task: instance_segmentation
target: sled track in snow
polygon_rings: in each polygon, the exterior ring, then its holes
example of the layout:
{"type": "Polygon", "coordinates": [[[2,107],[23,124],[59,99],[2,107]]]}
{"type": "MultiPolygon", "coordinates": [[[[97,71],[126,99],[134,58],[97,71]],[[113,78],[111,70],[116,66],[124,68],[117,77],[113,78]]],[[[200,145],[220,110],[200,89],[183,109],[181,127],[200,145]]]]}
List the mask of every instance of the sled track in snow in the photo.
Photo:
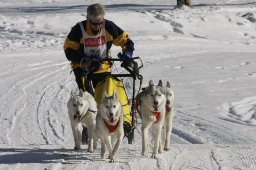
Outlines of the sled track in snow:
{"type": "Polygon", "coordinates": [[[203,144],[207,143],[224,144],[255,144],[255,141],[247,137],[241,135],[241,134],[237,135],[236,133],[231,131],[231,129],[229,129],[221,125],[202,118],[185,113],[180,111],[175,111],[177,112],[174,118],[174,120],[172,134],[192,144],[203,144]]]}
{"type": "Polygon", "coordinates": [[[198,139],[190,134],[183,131],[183,130],[178,129],[174,127],[173,127],[172,131],[172,135],[175,135],[180,138],[189,143],[194,144],[203,144],[203,142],[199,139],[198,139]]]}
{"type": "MultiPolygon", "coordinates": [[[[59,132],[56,128],[56,124],[58,120],[57,120],[55,115],[53,114],[67,114],[62,112],[67,108],[65,107],[54,108],[54,105],[58,105],[58,103],[65,106],[65,100],[61,101],[62,100],[58,100],[58,96],[61,95],[63,89],[61,87],[59,83],[61,82],[57,81],[54,81],[54,82],[48,85],[42,90],[43,92],[39,101],[37,105],[37,117],[38,123],[42,132],[44,135],[46,143],[49,144],[52,139],[57,140],[56,142],[60,141],[64,142],[65,140],[63,132],[65,128],[64,129],[64,125],[60,125],[62,128],[62,132],[59,132]]],[[[60,70],[54,77],[53,75],[53,79],[56,79],[61,76],[61,71],[63,70],[60,70]]],[[[62,82],[68,84],[68,80],[62,82]]]]}
{"type": "Polygon", "coordinates": [[[63,70],[67,70],[67,64],[66,63],[50,64],[44,63],[36,65],[31,65],[24,67],[15,68],[1,75],[2,78],[6,83],[3,89],[7,89],[0,98],[2,107],[9,108],[8,114],[4,120],[3,124],[10,123],[9,128],[5,130],[5,134],[3,134],[8,141],[8,143],[22,143],[29,144],[32,138],[41,138],[35,134],[40,134],[48,145],[50,140],[57,140],[57,143],[64,142],[63,132],[65,129],[61,122],[66,115],[64,111],[66,107],[62,107],[57,108],[57,111],[65,115],[61,117],[60,123],[54,114],[55,111],[51,109],[52,105],[55,101],[61,105],[64,105],[65,100],[59,101],[56,96],[50,96],[56,93],[63,95],[60,91],[64,91],[64,96],[67,89],[65,84],[68,84],[68,78],[63,77],[63,70]],[[56,123],[62,127],[62,132],[57,132],[56,128],[56,123]],[[31,133],[31,139],[25,139],[24,137],[31,133]],[[18,141],[14,141],[11,139],[18,136],[20,136],[18,141]],[[43,110],[40,109],[40,105],[47,104],[43,110]],[[53,119],[51,114],[55,117],[53,119]]]}
{"type": "Polygon", "coordinates": [[[62,73],[63,69],[67,69],[65,67],[60,70],[55,71],[51,74],[51,78],[49,81],[50,83],[45,86],[42,90],[39,101],[37,103],[37,121],[46,142],[46,144],[59,143],[61,143],[65,141],[64,135],[63,116],[66,117],[67,115],[64,110],[66,109],[65,100],[58,100],[58,98],[57,94],[59,94],[63,95],[61,91],[63,91],[63,86],[60,84],[64,83],[68,84],[68,80],[64,80],[64,77],[62,77],[62,73]],[[54,105],[62,105],[57,107],[59,108],[54,108],[54,105]],[[62,116],[61,119],[58,119],[58,116],[62,116]],[[61,128],[57,127],[59,126],[63,127],[61,128]],[[62,129],[62,131],[59,130],[62,129]],[[64,105],[65,107],[62,106],[64,105]]]}

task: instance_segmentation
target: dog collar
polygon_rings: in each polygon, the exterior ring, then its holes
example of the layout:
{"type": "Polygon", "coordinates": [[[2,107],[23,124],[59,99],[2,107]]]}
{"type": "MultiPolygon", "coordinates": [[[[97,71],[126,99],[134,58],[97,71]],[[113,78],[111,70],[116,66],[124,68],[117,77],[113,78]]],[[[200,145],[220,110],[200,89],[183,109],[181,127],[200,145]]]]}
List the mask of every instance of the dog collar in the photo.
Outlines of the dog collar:
{"type": "Polygon", "coordinates": [[[105,119],[103,119],[103,120],[109,131],[109,133],[114,133],[118,126],[120,121],[120,118],[118,121],[116,124],[117,125],[109,125],[105,119]]]}
{"type": "Polygon", "coordinates": [[[169,107],[167,104],[166,107],[166,112],[169,113],[171,111],[172,107],[169,107]]]}
{"type": "Polygon", "coordinates": [[[160,112],[154,111],[152,111],[152,114],[156,116],[156,121],[153,123],[157,123],[160,118],[160,114],[161,116],[160,112]]]}

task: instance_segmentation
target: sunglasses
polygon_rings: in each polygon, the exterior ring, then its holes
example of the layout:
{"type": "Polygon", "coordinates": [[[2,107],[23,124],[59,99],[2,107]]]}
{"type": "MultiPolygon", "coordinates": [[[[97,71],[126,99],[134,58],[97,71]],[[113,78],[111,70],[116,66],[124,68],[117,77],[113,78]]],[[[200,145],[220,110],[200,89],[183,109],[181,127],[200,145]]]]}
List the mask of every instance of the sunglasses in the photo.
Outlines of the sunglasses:
{"type": "Polygon", "coordinates": [[[94,26],[101,26],[103,23],[103,21],[98,23],[93,22],[90,20],[89,19],[90,24],[94,26]]]}

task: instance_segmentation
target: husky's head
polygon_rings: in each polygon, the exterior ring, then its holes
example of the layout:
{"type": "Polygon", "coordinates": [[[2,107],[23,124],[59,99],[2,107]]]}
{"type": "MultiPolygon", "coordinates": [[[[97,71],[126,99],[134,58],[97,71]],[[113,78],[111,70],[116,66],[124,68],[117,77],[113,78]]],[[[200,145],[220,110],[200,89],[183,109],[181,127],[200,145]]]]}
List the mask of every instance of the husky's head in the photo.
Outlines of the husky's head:
{"type": "Polygon", "coordinates": [[[158,85],[156,87],[151,79],[149,82],[149,85],[144,91],[143,103],[151,110],[154,111],[158,111],[159,109],[159,107],[163,107],[164,103],[165,105],[166,99],[164,93],[164,88],[158,85]]]}
{"type": "Polygon", "coordinates": [[[113,94],[113,96],[108,96],[106,92],[105,92],[101,103],[99,107],[100,112],[99,112],[102,118],[107,121],[111,124],[116,124],[114,123],[118,122],[119,118],[121,114],[120,109],[122,109],[122,107],[117,95],[115,91],[113,94]]]}
{"type": "Polygon", "coordinates": [[[83,91],[81,89],[77,95],[76,92],[72,90],[70,98],[68,102],[68,110],[70,118],[76,120],[80,122],[82,117],[84,116],[89,108],[89,104],[87,100],[85,99],[85,95],[83,91]]]}
{"type": "Polygon", "coordinates": [[[166,103],[166,111],[169,112],[170,112],[173,104],[174,97],[174,93],[168,80],[165,88],[166,103]]]}

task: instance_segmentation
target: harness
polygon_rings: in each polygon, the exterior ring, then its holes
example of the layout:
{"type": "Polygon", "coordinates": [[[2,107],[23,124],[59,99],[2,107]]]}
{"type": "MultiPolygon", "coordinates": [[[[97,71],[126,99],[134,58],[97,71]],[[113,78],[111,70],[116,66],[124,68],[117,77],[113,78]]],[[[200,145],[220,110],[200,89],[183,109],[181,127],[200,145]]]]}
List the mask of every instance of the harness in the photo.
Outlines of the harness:
{"type": "Polygon", "coordinates": [[[109,125],[105,119],[103,119],[104,122],[109,131],[109,133],[114,133],[118,126],[120,121],[120,118],[118,121],[115,125],[109,125]]]}
{"type": "Polygon", "coordinates": [[[157,116],[156,117],[156,121],[152,123],[157,123],[160,118],[161,114],[159,113],[161,112],[151,111],[153,115],[157,116]]]}
{"type": "Polygon", "coordinates": [[[78,115],[74,114],[73,118],[74,120],[78,119],[79,122],[86,116],[88,115],[87,112],[97,113],[98,112],[90,109],[88,109],[86,113],[87,114],[84,114],[81,118],[81,115],[78,115]]]}
{"type": "Polygon", "coordinates": [[[169,113],[171,111],[172,107],[169,107],[166,103],[166,112],[169,113]]]}

